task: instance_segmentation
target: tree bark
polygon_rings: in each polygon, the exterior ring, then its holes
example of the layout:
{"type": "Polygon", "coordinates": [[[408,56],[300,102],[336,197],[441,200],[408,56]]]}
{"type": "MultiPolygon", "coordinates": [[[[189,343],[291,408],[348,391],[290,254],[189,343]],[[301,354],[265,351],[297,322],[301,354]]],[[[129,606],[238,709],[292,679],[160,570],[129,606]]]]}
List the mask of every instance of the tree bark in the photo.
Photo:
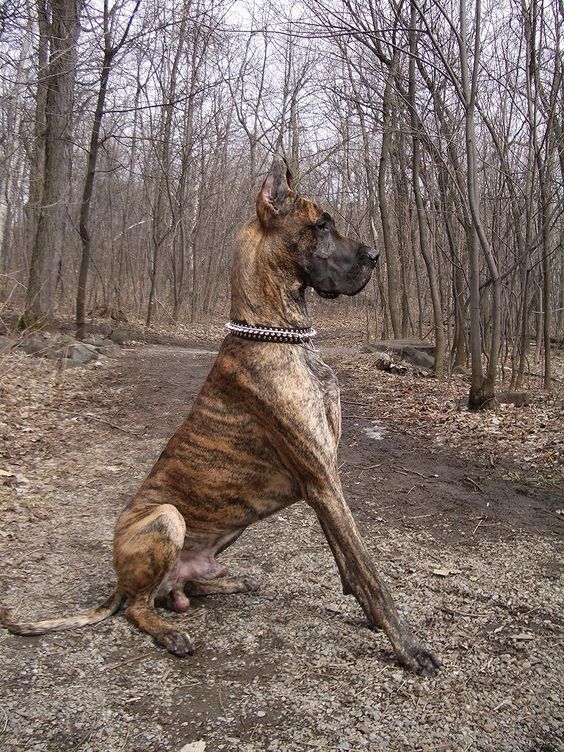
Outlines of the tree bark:
{"type": "Polygon", "coordinates": [[[401,335],[401,319],[398,301],[398,283],[397,262],[393,253],[392,240],[387,193],[386,179],[390,155],[391,132],[390,127],[392,83],[394,72],[393,65],[387,75],[382,104],[383,108],[382,143],[378,174],[378,199],[382,228],[382,234],[386,264],[388,309],[394,337],[398,339],[401,335]]]}
{"type": "Polygon", "coordinates": [[[55,289],[64,240],[65,216],[70,195],[70,188],[68,177],[73,119],[73,94],[76,66],[76,49],[79,32],[80,0],[50,0],[51,20],[50,47],[45,114],[45,148],[42,199],[32,251],[25,308],[19,323],[23,328],[41,326],[51,318],[54,311],[55,289]]]}
{"type": "Polygon", "coordinates": [[[479,179],[477,171],[477,149],[474,117],[476,108],[477,78],[479,67],[481,4],[480,0],[476,0],[474,58],[470,73],[467,51],[468,42],[465,0],[460,0],[460,27],[459,48],[465,121],[465,134],[467,169],[467,185],[468,203],[471,217],[469,242],[471,319],[471,337],[472,378],[469,399],[469,408],[474,409],[486,407],[492,404],[495,397],[495,386],[501,334],[501,291],[497,266],[481,220],[479,179]],[[481,353],[479,263],[478,247],[482,248],[490,274],[492,290],[492,319],[488,366],[486,378],[482,378],[481,353]]]}
{"type": "Polygon", "coordinates": [[[412,1],[411,8],[410,51],[409,74],[409,94],[411,114],[412,144],[412,170],[413,186],[419,231],[419,245],[426,266],[429,282],[433,313],[435,340],[435,355],[433,369],[437,375],[442,375],[444,371],[445,340],[442,313],[442,302],[435,267],[427,243],[426,220],[420,185],[420,167],[421,163],[419,134],[420,125],[417,113],[415,69],[415,57],[417,53],[416,23],[417,19],[416,8],[412,1]]]}
{"type": "Polygon", "coordinates": [[[79,227],[82,249],[76,304],[76,339],[83,339],[85,335],[86,313],[86,292],[91,249],[91,235],[89,225],[90,210],[95,178],[97,160],[99,148],[99,137],[103,114],[111,65],[115,52],[106,41],[98,94],[87,159],[87,165],[80,212],[79,227]]]}

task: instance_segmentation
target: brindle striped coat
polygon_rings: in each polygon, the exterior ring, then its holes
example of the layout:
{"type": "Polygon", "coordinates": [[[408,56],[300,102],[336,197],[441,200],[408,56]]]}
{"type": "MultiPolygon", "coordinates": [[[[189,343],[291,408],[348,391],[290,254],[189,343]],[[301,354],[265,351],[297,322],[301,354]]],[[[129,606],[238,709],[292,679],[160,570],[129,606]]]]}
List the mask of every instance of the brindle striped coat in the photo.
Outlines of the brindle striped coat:
{"type": "MultiPolygon", "coordinates": [[[[231,576],[215,557],[235,541],[248,526],[303,498],[315,510],[336,560],[345,593],[353,593],[371,623],[386,631],[401,664],[421,674],[432,674],[438,665],[434,657],[415,642],[407,625],[400,618],[389,593],[372,564],[344,498],[337,467],[337,450],[340,434],[340,405],[337,378],[315,350],[304,345],[251,341],[228,335],[187,419],[170,440],[149,475],[117,521],[113,556],[118,584],[105,604],[83,616],[31,623],[16,622],[4,611],[2,618],[9,630],[22,634],[36,634],[98,622],[126,603],[125,616],[174,654],[183,655],[193,652],[192,640],[183,628],[166,622],[155,610],[155,601],[179,612],[189,608],[188,596],[254,590],[258,585],[248,577],[231,576]]],[[[358,293],[368,281],[378,254],[372,249],[337,232],[331,217],[313,202],[297,195],[290,187],[290,177],[284,162],[276,158],[257,199],[257,215],[242,228],[236,243],[232,277],[232,319],[248,324],[291,328],[310,326],[303,293],[309,285],[324,297],[358,293]]]]}

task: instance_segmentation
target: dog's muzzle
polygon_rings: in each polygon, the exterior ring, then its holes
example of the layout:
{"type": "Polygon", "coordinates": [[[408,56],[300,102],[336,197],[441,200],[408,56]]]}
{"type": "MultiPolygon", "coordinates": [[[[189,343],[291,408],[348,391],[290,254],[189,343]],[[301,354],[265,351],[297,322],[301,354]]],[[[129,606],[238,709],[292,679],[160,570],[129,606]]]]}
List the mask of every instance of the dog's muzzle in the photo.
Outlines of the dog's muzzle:
{"type": "Polygon", "coordinates": [[[380,256],[380,252],[374,248],[366,247],[363,251],[364,257],[374,266],[375,266],[380,256]]]}

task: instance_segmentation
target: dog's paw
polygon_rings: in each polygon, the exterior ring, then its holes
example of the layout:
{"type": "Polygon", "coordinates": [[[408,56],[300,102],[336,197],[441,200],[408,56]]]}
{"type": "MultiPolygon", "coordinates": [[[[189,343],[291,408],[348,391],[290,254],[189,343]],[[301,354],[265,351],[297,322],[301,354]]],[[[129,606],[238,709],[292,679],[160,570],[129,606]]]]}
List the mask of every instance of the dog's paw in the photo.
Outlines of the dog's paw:
{"type": "Polygon", "coordinates": [[[433,677],[440,668],[440,662],[434,657],[432,653],[420,646],[414,645],[409,648],[404,655],[400,656],[401,663],[408,669],[424,677],[433,677]]]}
{"type": "Polygon", "coordinates": [[[243,592],[252,592],[258,590],[260,586],[259,582],[254,578],[249,576],[241,577],[241,583],[244,589],[243,592]]]}
{"type": "Polygon", "coordinates": [[[155,639],[170,652],[177,656],[182,657],[194,654],[194,647],[190,636],[186,633],[171,629],[169,630],[163,630],[155,639]]]}

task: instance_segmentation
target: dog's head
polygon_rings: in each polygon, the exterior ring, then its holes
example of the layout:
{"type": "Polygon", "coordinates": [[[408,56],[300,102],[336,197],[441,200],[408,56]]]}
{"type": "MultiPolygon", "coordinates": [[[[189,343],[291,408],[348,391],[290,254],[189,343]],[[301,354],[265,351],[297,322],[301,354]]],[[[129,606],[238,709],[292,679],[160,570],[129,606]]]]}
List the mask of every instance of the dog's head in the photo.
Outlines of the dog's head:
{"type": "Polygon", "coordinates": [[[257,197],[256,206],[257,217],[265,233],[276,241],[272,245],[280,257],[276,262],[287,267],[292,264],[296,275],[304,287],[311,287],[323,298],[336,298],[341,294],[354,295],[361,291],[368,282],[379,256],[378,251],[358,241],[344,236],[339,233],[330,214],[312,201],[298,195],[293,191],[291,174],[284,160],[276,157],[257,197]]]}

